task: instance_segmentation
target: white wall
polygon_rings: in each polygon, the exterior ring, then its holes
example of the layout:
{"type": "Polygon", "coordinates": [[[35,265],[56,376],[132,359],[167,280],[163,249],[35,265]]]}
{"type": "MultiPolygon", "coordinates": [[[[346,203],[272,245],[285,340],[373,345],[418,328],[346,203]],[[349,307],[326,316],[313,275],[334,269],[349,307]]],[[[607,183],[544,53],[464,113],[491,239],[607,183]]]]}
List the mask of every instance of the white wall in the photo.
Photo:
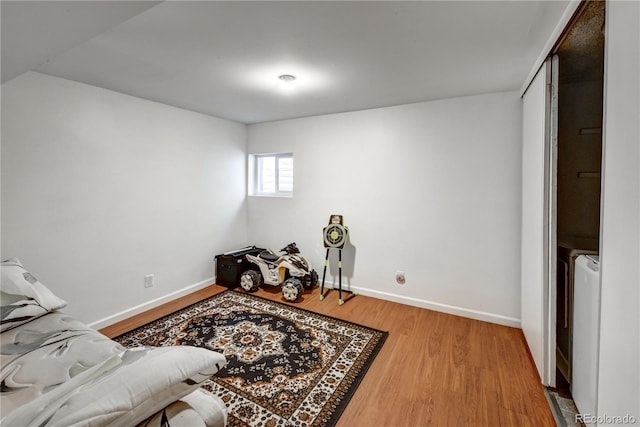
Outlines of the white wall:
{"type": "Polygon", "coordinates": [[[212,283],[215,254],[246,243],[246,129],[244,125],[37,73],[28,72],[2,85],[2,258],[20,257],[28,268],[57,294],[69,302],[67,312],[87,322],[93,322],[124,311],[120,317],[130,316],[141,303],[146,309],[153,300],[212,283]],[[143,276],[151,273],[155,275],[155,287],[143,288],[143,276]]]}
{"type": "Polygon", "coordinates": [[[635,425],[640,425],[640,351],[639,347],[640,321],[640,246],[640,68],[640,4],[636,2],[609,1],[607,5],[606,18],[606,46],[604,147],[602,216],[601,231],[601,315],[598,404],[598,415],[634,415],[637,421],[635,425]]]}
{"type": "MultiPolygon", "coordinates": [[[[275,152],[294,152],[294,197],[290,199],[248,197],[249,236],[257,244],[277,249],[295,240],[302,252],[310,257],[320,274],[323,259],[322,230],[332,213],[343,214],[350,231],[352,245],[344,251],[344,281],[361,293],[486,320],[518,326],[520,313],[521,121],[521,103],[517,92],[510,92],[451,99],[363,111],[251,125],[248,131],[248,153],[275,152]],[[395,283],[395,270],[406,271],[407,283],[401,286],[395,283]]],[[[329,279],[337,281],[335,262],[329,279]]]]}

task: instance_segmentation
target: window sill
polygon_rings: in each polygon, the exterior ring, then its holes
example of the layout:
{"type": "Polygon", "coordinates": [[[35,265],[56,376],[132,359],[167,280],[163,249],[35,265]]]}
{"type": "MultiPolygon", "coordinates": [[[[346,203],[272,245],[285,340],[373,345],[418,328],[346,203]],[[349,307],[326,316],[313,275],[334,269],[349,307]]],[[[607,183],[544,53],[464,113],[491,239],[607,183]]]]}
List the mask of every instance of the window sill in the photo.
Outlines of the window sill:
{"type": "Polygon", "coordinates": [[[293,194],[291,193],[287,194],[283,193],[277,194],[279,193],[272,193],[268,194],[251,194],[247,195],[250,197],[269,198],[293,198],[293,194]]]}

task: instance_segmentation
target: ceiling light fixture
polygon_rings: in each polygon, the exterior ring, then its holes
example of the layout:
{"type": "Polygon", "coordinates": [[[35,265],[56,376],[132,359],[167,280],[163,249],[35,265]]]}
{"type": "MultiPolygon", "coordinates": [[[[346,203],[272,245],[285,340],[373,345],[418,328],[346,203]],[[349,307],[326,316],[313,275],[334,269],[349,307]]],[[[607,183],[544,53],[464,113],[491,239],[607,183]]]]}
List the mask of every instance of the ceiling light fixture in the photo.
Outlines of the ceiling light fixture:
{"type": "Polygon", "coordinates": [[[295,88],[295,85],[296,77],[292,75],[288,74],[284,74],[277,77],[280,81],[280,86],[281,88],[286,90],[290,90],[295,88]]]}

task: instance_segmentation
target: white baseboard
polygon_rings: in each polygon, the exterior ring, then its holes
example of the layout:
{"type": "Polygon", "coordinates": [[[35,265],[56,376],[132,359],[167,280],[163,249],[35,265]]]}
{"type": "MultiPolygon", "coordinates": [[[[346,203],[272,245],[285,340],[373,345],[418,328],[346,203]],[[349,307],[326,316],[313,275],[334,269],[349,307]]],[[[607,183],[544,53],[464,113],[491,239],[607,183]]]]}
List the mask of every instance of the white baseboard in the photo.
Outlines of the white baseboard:
{"type": "Polygon", "coordinates": [[[88,326],[97,330],[111,325],[146,311],[157,307],[161,305],[209,286],[215,283],[215,277],[212,277],[197,283],[155,299],[133,307],[115,314],[96,321],[89,324],[88,326]]]}
{"type": "MultiPolygon", "coordinates": [[[[459,307],[426,300],[365,288],[345,285],[343,289],[354,291],[359,294],[376,298],[431,310],[473,319],[521,329],[521,323],[520,319],[476,310],[459,307]]],[[[325,287],[337,290],[337,284],[329,282],[325,287]]]]}
{"type": "MultiPolygon", "coordinates": [[[[445,313],[488,322],[516,328],[521,328],[521,323],[519,319],[481,311],[458,307],[426,300],[365,288],[346,285],[342,289],[351,290],[363,295],[408,305],[445,313]]],[[[91,323],[88,325],[95,329],[100,329],[131,317],[135,315],[154,308],[178,298],[189,294],[215,283],[215,276],[200,282],[131,308],[91,323]]],[[[337,283],[326,282],[325,287],[329,289],[337,289],[337,283]]]]}

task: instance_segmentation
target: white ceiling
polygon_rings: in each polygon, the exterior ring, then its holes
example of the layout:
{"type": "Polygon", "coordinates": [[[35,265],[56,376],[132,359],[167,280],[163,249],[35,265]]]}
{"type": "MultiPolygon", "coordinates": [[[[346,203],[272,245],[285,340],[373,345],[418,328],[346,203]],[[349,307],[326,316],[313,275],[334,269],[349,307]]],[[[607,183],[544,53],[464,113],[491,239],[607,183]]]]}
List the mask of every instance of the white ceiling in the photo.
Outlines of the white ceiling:
{"type": "Polygon", "coordinates": [[[1,0],[1,48],[2,56],[1,67],[2,83],[15,77],[44,63],[49,59],[119,24],[141,12],[159,3],[157,1],[14,1],[1,0]]]}
{"type": "Polygon", "coordinates": [[[2,2],[2,82],[28,69],[236,121],[251,123],[372,108],[481,93],[519,89],[569,2],[568,1],[337,1],[232,2],[210,1],[122,2],[2,2]],[[296,74],[296,90],[285,93],[278,89],[278,74],[296,74]]]}

